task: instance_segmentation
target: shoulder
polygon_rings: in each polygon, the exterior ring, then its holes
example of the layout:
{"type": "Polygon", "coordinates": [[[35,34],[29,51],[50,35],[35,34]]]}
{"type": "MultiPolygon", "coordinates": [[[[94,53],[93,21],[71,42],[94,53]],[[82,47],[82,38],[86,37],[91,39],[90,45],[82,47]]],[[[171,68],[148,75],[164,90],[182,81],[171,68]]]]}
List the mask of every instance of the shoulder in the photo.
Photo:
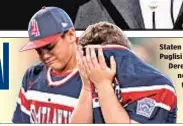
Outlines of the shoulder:
{"type": "Polygon", "coordinates": [[[36,78],[42,74],[43,72],[47,70],[47,66],[42,63],[39,63],[35,64],[29,67],[26,71],[23,78],[23,83],[25,83],[30,80],[35,80],[35,78],[36,78]]]}
{"type": "Polygon", "coordinates": [[[42,63],[38,63],[36,64],[35,64],[29,67],[26,72],[25,74],[34,76],[38,75],[43,71],[45,71],[43,70],[48,68],[42,63]]]}

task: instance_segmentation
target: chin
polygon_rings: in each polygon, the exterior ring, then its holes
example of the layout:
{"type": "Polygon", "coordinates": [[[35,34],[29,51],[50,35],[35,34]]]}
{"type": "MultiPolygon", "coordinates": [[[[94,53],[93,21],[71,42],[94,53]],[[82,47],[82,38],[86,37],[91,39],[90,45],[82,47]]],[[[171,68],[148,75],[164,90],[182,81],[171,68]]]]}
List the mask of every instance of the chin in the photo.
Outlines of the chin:
{"type": "Polygon", "coordinates": [[[49,66],[51,68],[56,71],[61,71],[65,68],[61,65],[58,65],[54,64],[56,65],[53,64],[49,66]]]}

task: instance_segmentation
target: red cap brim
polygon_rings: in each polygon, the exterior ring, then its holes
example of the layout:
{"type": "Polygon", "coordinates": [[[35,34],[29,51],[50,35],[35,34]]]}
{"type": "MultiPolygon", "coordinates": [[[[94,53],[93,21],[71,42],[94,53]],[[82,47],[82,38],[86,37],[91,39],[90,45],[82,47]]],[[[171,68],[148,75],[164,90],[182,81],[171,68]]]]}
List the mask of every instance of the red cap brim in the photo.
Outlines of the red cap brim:
{"type": "Polygon", "coordinates": [[[60,36],[61,36],[61,33],[57,34],[50,36],[37,40],[33,41],[29,41],[24,47],[20,49],[20,52],[29,50],[34,49],[40,48],[45,46],[51,43],[55,40],[60,36]]]}

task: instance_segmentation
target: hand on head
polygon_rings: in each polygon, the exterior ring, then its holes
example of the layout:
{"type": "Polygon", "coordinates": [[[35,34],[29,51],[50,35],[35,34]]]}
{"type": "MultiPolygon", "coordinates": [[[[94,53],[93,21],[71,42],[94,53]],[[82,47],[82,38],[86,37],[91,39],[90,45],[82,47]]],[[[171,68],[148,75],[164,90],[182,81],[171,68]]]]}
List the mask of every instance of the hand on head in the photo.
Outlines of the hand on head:
{"type": "Polygon", "coordinates": [[[111,67],[109,68],[106,64],[102,48],[103,47],[99,46],[97,47],[98,55],[97,57],[95,50],[96,48],[96,46],[87,46],[86,49],[86,54],[84,57],[83,52],[83,51],[80,46],[77,53],[77,60],[79,64],[79,68],[81,76],[85,77],[85,79],[87,79],[93,83],[94,84],[96,88],[98,88],[106,84],[112,84],[114,77],[116,73],[116,64],[115,60],[113,56],[110,57],[110,63],[111,67]]]}

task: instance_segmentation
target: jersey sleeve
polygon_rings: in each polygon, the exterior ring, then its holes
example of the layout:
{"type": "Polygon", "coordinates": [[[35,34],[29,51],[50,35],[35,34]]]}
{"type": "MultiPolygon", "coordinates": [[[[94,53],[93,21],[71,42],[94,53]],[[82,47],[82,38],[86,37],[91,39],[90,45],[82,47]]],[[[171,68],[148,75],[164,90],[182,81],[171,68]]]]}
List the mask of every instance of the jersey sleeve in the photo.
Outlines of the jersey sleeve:
{"type": "Polygon", "coordinates": [[[176,112],[177,110],[175,105],[174,108],[170,109],[169,107],[162,103],[157,103],[154,99],[150,98],[144,98],[140,100],[139,100],[136,102],[134,102],[126,106],[125,109],[132,120],[134,120],[140,123],[176,123],[176,116],[177,118],[176,112]]]}
{"type": "Polygon", "coordinates": [[[28,75],[28,71],[27,71],[24,76],[22,81],[22,85],[19,91],[19,93],[18,98],[16,103],[16,107],[13,114],[12,121],[14,123],[29,123],[29,115],[30,111],[28,110],[30,110],[29,107],[30,107],[29,104],[29,103],[26,97],[26,93],[25,93],[27,89],[27,83],[28,75]]]}
{"type": "Polygon", "coordinates": [[[177,100],[176,93],[174,89],[173,85],[170,79],[169,79],[164,75],[155,69],[151,66],[147,64],[133,55],[128,55],[130,56],[120,57],[115,57],[117,64],[117,78],[121,93],[122,100],[122,104],[132,120],[134,120],[140,123],[175,123],[176,121],[176,112],[177,100]]]}

